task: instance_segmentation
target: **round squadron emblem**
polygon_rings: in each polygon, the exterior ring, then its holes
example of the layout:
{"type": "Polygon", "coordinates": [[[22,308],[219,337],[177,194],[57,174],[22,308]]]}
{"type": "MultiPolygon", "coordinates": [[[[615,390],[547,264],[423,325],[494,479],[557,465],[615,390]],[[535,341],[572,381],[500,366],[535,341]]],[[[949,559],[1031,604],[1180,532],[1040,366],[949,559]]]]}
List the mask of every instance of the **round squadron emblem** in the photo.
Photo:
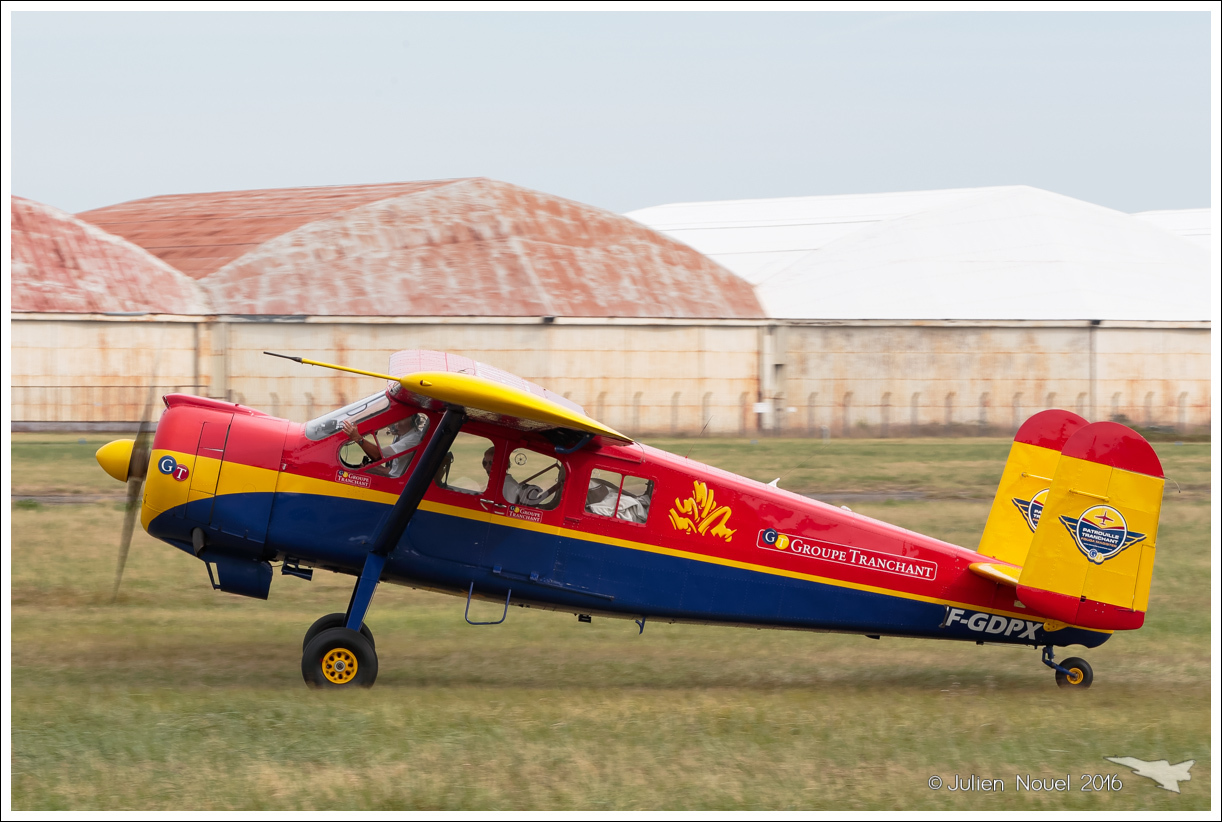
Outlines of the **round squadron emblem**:
{"type": "Polygon", "coordinates": [[[1100,564],[1113,557],[1131,545],[1145,539],[1145,534],[1130,531],[1122,514],[1116,509],[1107,505],[1096,505],[1086,510],[1077,518],[1062,516],[1060,520],[1070,532],[1078,548],[1089,561],[1095,564],[1100,564]]]}

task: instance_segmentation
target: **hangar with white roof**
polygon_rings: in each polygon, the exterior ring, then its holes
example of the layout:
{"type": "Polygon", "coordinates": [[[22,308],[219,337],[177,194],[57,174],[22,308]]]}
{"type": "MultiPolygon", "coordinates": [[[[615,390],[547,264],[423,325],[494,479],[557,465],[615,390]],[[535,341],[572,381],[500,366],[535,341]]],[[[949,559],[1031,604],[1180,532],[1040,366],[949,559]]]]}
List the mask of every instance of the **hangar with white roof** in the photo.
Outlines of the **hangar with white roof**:
{"type": "Polygon", "coordinates": [[[1067,407],[1088,417],[1191,430],[1210,423],[1211,252],[1215,241],[1211,209],[1126,214],[1026,186],[671,204],[620,215],[496,181],[471,179],[154,197],[74,215],[13,197],[12,413],[15,424],[101,425],[135,419],[140,380],[233,400],[299,420],[343,404],[368,387],[347,376],[311,371],[260,354],[270,349],[379,370],[394,349],[438,348],[473,357],[556,390],[611,426],[636,434],[781,433],[827,436],[1001,433],[1044,407],[1067,407]]]}
{"type": "Polygon", "coordinates": [[[1212,210],[1204,209],[1126,214],[1026,185],[916,192],[683,203],[641,209],[626,215],[694,248],[752,283],[772,323],[762,339],[760,375],[766,427],[852,435],[856,430],[884,433],[967,429],[1012,429],[1033,412],[1049,407],[1068,407],[1091,419],[1120,418],[1139,425],[1193,426],[1209,423],[1209,322],[1216,300],[1211,298],[1212,210]]]}

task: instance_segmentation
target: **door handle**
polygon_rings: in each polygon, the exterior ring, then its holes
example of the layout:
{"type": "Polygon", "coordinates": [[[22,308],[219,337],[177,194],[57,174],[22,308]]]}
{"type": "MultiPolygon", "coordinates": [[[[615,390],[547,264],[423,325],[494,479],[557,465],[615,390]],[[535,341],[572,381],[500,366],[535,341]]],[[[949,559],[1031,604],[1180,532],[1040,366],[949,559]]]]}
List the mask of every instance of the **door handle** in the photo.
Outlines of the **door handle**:
{"type": "Polygon", "coordinates": [[[508,505],[491,500],[481,498],[479,501],[484,510],[493,513],[501,513],[508,508],[508,505]]]}

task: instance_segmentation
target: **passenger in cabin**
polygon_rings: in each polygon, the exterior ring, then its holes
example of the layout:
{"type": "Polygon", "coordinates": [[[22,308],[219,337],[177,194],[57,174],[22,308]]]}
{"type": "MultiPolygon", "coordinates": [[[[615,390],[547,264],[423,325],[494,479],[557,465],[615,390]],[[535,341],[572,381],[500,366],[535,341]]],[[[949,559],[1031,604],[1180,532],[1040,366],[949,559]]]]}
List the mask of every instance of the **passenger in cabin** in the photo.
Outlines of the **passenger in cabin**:
{"type": "Polygon", "coordinates": [[[649,506],[653,490],[652,481],[630,476],[626,477],[614,472],[596,468],[592,472],[590,483],[587,493],[586,512],[600,516],[619,519],[642,524],[647,521],[649,506]]]}
{"type": "Polygon", "coordinates": [[[352,422],[346,419],[341,422],[342,429],[351,441],[359,445],[371,462],[377,462],[396,455],[396,458],[370,468],[366,473],[380,476],[399,477],[405,472],[412,458],[411,452],[421,443],[425,428],[420,424],[422,415],[413,415],[390,424],[387,428],[395,439],[383,449],[376,441],[366,439],[352,422]]]}
{"type": "Polygon", "coordinates": [[[619,493],[617,502],[617,493],[619,489],[615,487],[597,486],[592,482],[587,497],[586,512],[606,517],[615,517],[632,522],[645,523],[648,515],[648,500],[642,500],[627,492],[619,493]]]}

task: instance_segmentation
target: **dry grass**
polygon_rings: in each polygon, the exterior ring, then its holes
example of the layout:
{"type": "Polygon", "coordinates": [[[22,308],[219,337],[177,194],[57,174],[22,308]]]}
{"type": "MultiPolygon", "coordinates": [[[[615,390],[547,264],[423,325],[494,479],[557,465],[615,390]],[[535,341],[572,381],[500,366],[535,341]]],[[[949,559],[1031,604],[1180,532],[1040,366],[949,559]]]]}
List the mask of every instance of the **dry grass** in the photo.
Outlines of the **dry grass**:
{"type": "MultiPolygon", "coordinates": [[[[277,576],[269,603],[212,592],[199,561],[138,533],[118,605],[108,604],[121,511],[114,505],[12,507],[12,796],[15,809],[725,809],[1200,810],[1210,808],[1210,505],[1194,495],[1170,495],[1166,502],[1147,628],[1082,654],[1096,667],[1096,686],[1083,694],[1059,692],[1031,649],[652,623],[640,637],[630,622],[598,619],[583,626],[569,615],[515,610],[498,628],[469,628],[459,599],[385,586],[368,620],[377,637],[382,672],[372,692],[312,693],[303,687],[298,669],[301,632],[319,614],[344,608],[352,580],[321,573],[311,582],[277,576]],[[1116,772],[1125,783],[1120,793],[1017,793],[1015,774],[1052,775],[1116,772]],[[1178,796],[1102,759],[1116,755],[1198,761],[1178,796]],[[1004,794],[955,794],[926,787],[930,775],[1005,778],[1004,794]]],[[[973,546],[988,506],[973,485],[975,455],[945,447],[943,464],[903,453],[909,444],[861,442],[827,478],[843,490],[866,491],[895,464],[915,483],[922,475],[958,478],[938,501],[851,503],[857,511],[973,546]]],[[[748,442],[702,456],[730,468],[757,458],[748,442]]],[[[1208,487],[1208,471],[1186,447],[1166,460],[1208,487]]],[[[994,483],[1007,445],[981,441],[963,447],[992,449],[994,483]]],[[[14,482],[37,467],[14,446],[14,482]]],[[[64,464],[83,466],[73,437],[64,464]]]]}

